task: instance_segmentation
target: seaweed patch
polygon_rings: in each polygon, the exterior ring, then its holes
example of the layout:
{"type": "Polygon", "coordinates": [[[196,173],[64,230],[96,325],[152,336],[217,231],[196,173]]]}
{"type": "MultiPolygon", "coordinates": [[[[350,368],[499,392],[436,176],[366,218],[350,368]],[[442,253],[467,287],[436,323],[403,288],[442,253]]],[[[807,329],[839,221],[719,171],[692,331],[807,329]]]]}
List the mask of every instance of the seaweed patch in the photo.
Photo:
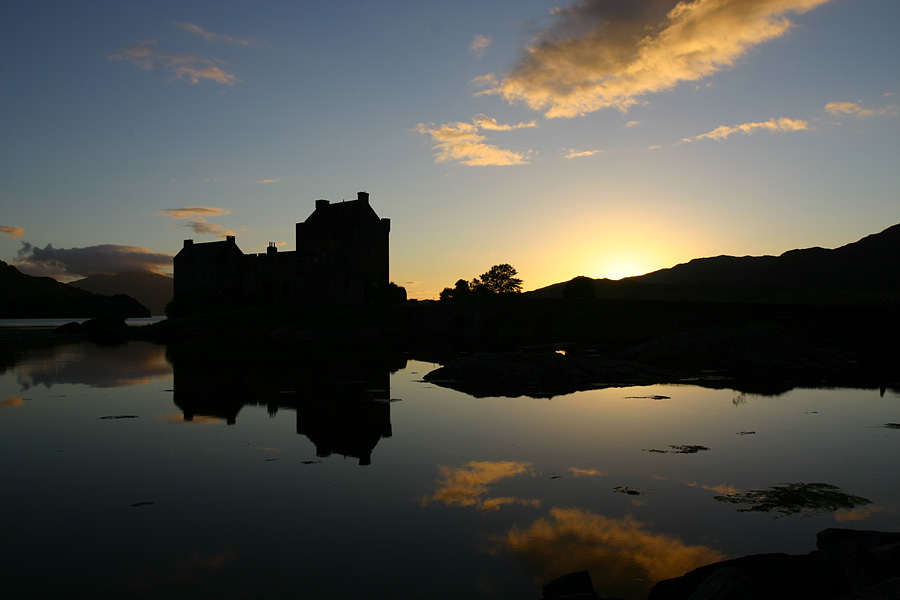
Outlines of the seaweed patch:
{"type": "Polygon", "coordinates": [[[654,449],[656,448],[646,449],[642,450],[655,453],[670,453],[691,454],[703,451],[709,451],[708,447],[700,445],[669,445],[670,450],[654,449]]]}
{"type": "Polygon", "coordinates": [[[714,500],[734,504],[750,505],[737,511],[741,512],[778,512],[785,516],[799,515],[804,517],[831,512],[841,509],[850,509],[873,502],[865,498],[848,494],[836,486],[823,483],[788,483],[771,487],[766,490],[751,490],[718,496],[714,496],[714,500]]]}

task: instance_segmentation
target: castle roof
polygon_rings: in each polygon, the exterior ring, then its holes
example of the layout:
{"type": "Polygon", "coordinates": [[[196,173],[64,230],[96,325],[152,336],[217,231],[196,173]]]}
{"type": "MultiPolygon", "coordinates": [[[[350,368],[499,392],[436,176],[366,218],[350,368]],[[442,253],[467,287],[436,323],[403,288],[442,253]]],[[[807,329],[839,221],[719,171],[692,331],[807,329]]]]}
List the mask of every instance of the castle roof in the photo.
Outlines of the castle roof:
{"type": "Polygon", "coordinates": [[[237,247],[234,236],[229,236],[226,240],[222,241],[199,243],[195,244],[192,240],[186,240],[182,249],[176,254],[176,258],[212,258],[236,250],[239,254],[241,250],[237,247]]]}

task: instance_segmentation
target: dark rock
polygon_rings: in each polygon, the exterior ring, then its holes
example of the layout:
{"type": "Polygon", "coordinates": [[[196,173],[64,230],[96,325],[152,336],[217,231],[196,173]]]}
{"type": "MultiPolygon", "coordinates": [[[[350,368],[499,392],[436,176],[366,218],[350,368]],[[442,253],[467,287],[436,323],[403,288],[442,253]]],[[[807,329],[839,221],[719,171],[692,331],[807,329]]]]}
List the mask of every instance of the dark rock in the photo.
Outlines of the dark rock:
{"type": "Polygon", "coordinates": [[[462,356],[427,374],[425,380],[478,397],[497,396],[515,397],[519,396],[548,397],[616,385],[647,385],[678,380],[681,375],[629,361],[607,359],[598,355],[571,357],[554,352],[524,352],[484,353],[462,356]]]}
{"type": "Polygon", "coordinates": [[[578,600],[599,599],[601,598],[594,589],[590,575],[587,570],[583,570],[564,575],[548,583],[543,586],[543,600],[558,600],[569,599],[578,600]]]}
{"type": "Polygon", "coordinates": [[[66,337],[95,340],[123,339],[126,335],[128,331],[128,326],[124,318],[111,316],[90,319],[81,323],[73,322],[62,325],[55,330],[55,334],[61,337],[66,337]]]}
{"type": "Polygon", "coordinates": [[[817,535],[817,550],[804,555],[770,554],[754,555],[703,566],[680,577],[658,582],[651,590],[647,600],[784,600],[800,598],[815,598],[821,600],[845,600],[854,599],[877,600],[900,597],[900,533],[894,533],[837,529],[825,529],[817,535]]]}

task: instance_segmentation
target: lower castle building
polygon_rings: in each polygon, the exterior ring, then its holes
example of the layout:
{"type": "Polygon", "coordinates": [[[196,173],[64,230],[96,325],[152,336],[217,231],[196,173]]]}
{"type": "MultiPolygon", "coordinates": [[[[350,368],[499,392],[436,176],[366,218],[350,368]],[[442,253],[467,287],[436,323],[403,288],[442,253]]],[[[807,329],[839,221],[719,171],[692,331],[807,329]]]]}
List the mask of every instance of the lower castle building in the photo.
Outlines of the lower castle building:
{"type": "Polygon", "coordinates": [[[360,303],[381,298],[389,291],[389,242],[390,220],[378,217],[370,205],[368,192],[359,192],[356,200],[332,203],[327,200],[316,200],[314,212],[303,222],[296,224],[296,251],[279,252],[274,243],[270,243],[265,254],[244,254],[237,245],[234,236],[229,236],[223,241],[201,243],[185,240],[183,247],[174,258],[174,294],[176,298],[186,296],[279,298],[318,303],[360,303]]]}

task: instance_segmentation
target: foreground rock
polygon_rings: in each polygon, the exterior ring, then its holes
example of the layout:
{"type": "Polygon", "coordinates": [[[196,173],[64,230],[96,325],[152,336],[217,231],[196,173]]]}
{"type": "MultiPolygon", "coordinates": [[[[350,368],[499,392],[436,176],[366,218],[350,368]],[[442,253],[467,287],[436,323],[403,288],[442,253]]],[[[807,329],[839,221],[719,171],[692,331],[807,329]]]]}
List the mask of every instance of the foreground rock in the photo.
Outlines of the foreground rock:
{"type": "Polygon", "coordinates": [[[684,376],[674,372],[645,365],[634,361],[609,359],[598,355],[580,356],[569,356],[554,352],[524,352],[484,353],[462,356],[427,374],[424,378],[430,382],[478,397],[499,396],[516,397],[520,396],[539,397],[551,397],[585,390],[632,385],[647,385],[677,381],[684,376]]]}
{"type": "Polygon", "coordinates": [[[90,319],[81,323],[71,322],[57,328],[54,333],[60,337],[78,339],[85,339],[93,341],[104,341],[125,339],[129,328],[124,318],[108,316],[90,319]]]}
{"type": "MultiPolygon", "coordinates": [[[[817,550],[805,555],[791,555],[779,553],[753,555],[706,565],[679,577],[658,582],[651,590],[647,600],[884,600],[900,598],[900,533],[828,528],[817,534],[817,550]]],[[[578,571],[560,577],[544,585],[542,600],[614,600],[596,593],[588,571],[578,571]]]]}
{"type": "Polygon", "coordinates": [[[820,600],[879,599],[900,598],[900,533],[893,533],[839,529],[825,529],[817,535],[817,550],[805,555],[769,554],[754,555],[707,565],[690,572],[681,577],[658,582],[651,590],[647,600],[794,600],[800,598],[814,598],[820,600]]]}

